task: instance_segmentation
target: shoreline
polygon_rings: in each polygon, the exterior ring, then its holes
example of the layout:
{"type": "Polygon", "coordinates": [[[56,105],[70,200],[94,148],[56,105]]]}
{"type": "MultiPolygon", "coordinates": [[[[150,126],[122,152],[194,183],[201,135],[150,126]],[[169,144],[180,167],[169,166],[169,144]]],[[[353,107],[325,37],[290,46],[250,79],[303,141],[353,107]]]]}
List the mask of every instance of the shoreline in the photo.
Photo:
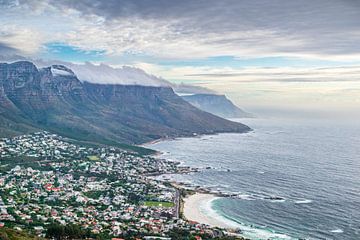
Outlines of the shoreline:
{"type": "MultiPolygon", "coordinates": [[[[208,189],[200,187],[196,187],[195,189],[190,189],[186,186],[181,183],[176,182],[169,180],[163,180],[169,184],[178,191],[185,190],[192,191],[184,196],[183,194],[179,194],[178,204],[178,208],[179,218],[189,221],[193,221],[202,224],[208,225],[212,227],[219,228],[232,232],[238,227],[233,224],[227,224],[213,217],[207,215],[202,212],[211,209],[211,202],[217,199],[225,197],[231,197],[231,195],[220,193],[213,193],[208,189]],[[205,205],[208,208],[200,210],[199,206],[205,205]]],[[[149,142],[144,143],[137,146],[147,147],[154,144],[164,141],[173,140],[180,138],[198,138],[203,136],[212,135],[217,135],[222,133],[215,133],[211,134],[202,134],[191,136],[176,137],[166,138],[161,138],[153,140],[149,142]]],[[[157,152],[151,155],[157,158],[165,153],[161,151],[155,150],[157,152]]],[[[189,171],[175,173],[178,174],[185,174],[195,171],[189,171]]],[[[239,134],[248,133],[250,131],[244,132],[239,134]]],[[[164,174],[154,174],[160,176],[164,174]]],[[[196,168],[195,172],[199,170],[196,168]]]]}
{"type": "Polygon", "coordinates": [[[182,213],[183,217],[187,220],[196,222],[200,224],[204,224],[208,225],[212,227],[217,227],[225,229],[232,230],[237,227],[224,223],[224,222],[210,216],[210,212],[212,201],[222,198],[214,194],[196,192],[193,194],[189,195],[182,199],[183,201],[183,206],[182,213]]]}
{"type": "Polygon", "coordinates": [[[246,225],[240,224],[229,219],[216,212],[212,207],[212,202],[216,200],[225,197],[214,194],[203,192],[195,192],[194,194],[186,196],[183,200],[182,213],[182,218],[188,221],[193,221],[200,224],[205,224],[210,226],[210,227],[223,229],[230,236],[234,236],[240,239],[269,239],[290,240],[294,240],[296,239],[285,233],[273,231],[274,230],[258,228],[253,225],[246,225]]]}
{"type": "MultiPolygon", "coordinates": [[[[225,193],[220,191],[216,192],[210,190],[205,187],[196,186],[190,187],[183,183],[168,179],[161,180],[171,185],[180,193],[178,196],[178,204],[177,209],[179,218],[188,221],[193,222],[196,224],[202,224],[207,225],[213,228],[217,228],[221,229],[229,235],[242,239],[277,239],[288,240],[296,239],[285,233],[274,231],[270,229],[265,229],[259,228],[251,224],[247,225],[244,225],[230,219],[222,215],[212,208],[212,202],[218,199],[225,198],[231,198],[235,196],[230,193],[225,193]],[[184,190],[189,192],[183,194],[184,190]]],[[[175,140],[178,138],[162,138],[151,142],[155,143],[168,140],[175,140]]],[[[197,138],[206,135],[218,135],[219,133],[213,134],[205,134],[198,136],[191,136],[197,138]]],[[[187,174],[188,171],[184,172],[179,172],[174,174],[187,174]]],[[[157,155],[162,155],[163,151],[157,151],[157,155]]],[[[163,175],[162,173],[157,176],[163,175]]]]}
{"type": "MultiPolygon", "coordinates": [[[[194,138],[206,136],[210,136],[214,135],[215,136],[221,134],[244,134],[255,131],[253,129],[249,127],[249,129],[241,131],[241,132],[232,131],[226,132],[228,131],[222,132],[223,131],[208,133],[198,133],[188,134],[177,136],[167,137],[163,137],[139,144],[134,145],[136,146],[143,147],[148,147],[148,145],[152,145],[163,141],[175,140],[183,138],[194,138]]],[[[243,123],[239,122],[237,123],[241,123],[241,124],[243,123]]]]}

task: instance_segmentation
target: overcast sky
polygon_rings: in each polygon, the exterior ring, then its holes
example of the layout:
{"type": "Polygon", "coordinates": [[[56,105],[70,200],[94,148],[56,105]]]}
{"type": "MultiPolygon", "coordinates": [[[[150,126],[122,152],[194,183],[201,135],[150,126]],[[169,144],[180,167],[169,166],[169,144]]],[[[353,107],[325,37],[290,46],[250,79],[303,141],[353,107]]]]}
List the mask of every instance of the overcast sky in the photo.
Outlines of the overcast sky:
{"type": "Polygon", "coordinates": [[[0,55],[18,55],[36,58],[78,62],[106,63],[114,66],[129,65],[139,67],[150,73],[177,83],[184,82],[206,87],[227,94],[240,105],[251,110],[265,107],[295,109],[348,109],[356,111],[360,109],[360,0],[307,0],[299,1],[277,0],[184,0],[180,1],[158,0],[61,0],[0,0],[0,55]]]}

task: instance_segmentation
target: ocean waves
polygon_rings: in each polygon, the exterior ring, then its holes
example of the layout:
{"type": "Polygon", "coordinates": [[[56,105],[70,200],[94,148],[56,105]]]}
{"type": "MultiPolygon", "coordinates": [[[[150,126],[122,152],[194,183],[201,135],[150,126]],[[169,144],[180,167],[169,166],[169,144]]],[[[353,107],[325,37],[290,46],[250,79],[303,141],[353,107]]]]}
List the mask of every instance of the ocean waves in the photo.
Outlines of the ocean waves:
{"type": "Polygon", "coordinates": [[[255,130],[251,133],[243,134],[220,134],[209,137],[204,141],[199,138],[191,138],[181,139],[177,141],[161,142],[151,146],[160,151],[168,152],[166,158],[183,161],[184,166],[199,167],[200,171],[190,175],[174,175],[169,177],[176,182],[186,182],[188,187],[208,189],[210,192],[228,197],[214,201],[214,207],[217,213],[229,220],[239,223],[242,227],[251,226],[261,229],[265,226],[266,230],[306,239],[332,239],[336,240],[351,239],[360,239],[360,171],[360,162],[358,158],[360,154],[360,148],[355,140],[360,134],[360,128],[348,128],[344,125],[325,125],[321,123],[305,122],[289,122],[277,120],[272,121],[257,119],[251,119],[244,122],[255,130]]]}

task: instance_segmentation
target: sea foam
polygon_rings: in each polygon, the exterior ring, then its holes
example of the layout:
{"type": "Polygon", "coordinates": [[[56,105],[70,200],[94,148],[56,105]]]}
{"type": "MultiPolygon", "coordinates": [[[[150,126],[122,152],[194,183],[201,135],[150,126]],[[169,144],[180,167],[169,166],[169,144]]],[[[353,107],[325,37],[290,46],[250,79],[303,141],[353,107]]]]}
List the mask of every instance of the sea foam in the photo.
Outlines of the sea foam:
{"type": "Polygon", "coordinates": [[[220,213],[215,208],[214,204],[216,200],[221,200],[221,198],[213,198],[202,206],[201,212],[208,217],[216,220],[221,222],[229,228],[238,229],[242,231],[241,235],[247,238],[254,240],[268,239],[285,240],[290,240],[297,239],[283,233],[278,233],[268,228],[263,228],[243,223],[224,215],[220,213]]]}
{"type": "Polygon", "coordinates": [[[294,202],[297,204],[308,204],[314,202],[312,200],[306,199],[302,199],[304,200],[298,200],[294,202]]]}
{"type": "Polygon", "coordinates": [[[341,229],[333,229],[335,230],[331,230],[330,232],[335,233],[343,233],[343,230],[341,229]]]}

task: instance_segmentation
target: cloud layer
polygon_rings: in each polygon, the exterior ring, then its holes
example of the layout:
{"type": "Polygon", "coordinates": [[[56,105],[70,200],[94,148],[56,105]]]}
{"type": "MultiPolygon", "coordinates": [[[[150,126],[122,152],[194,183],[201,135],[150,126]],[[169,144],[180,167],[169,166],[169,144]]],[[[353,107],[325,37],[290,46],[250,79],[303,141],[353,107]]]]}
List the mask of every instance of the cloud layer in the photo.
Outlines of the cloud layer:
{"type": "Polygon", "coordinates": [[[94,83],[110,84],[131,85],[151,86],[160,87],[170,87],[178,93],[185,93],[189,94],[200,93],[216,93],[216,92],[207,88],[183,83],[178,84],[169,82],[160,77],[150,74],[139,68],[127,66],[112,66],[104,64],[93,64],[89,62],[82,64],[77,64],[69,62],[59,61],[55,61],[27,59],[22,57],[15,57],[11,59],[0,59],[0,61],[8,60],[12,62],[22,60],[26,60],[34,62],[39,68],[52,66],[53,65],[63,65],[71,69],[75,73],[79,80],[94,83]]]}
{"type": "Polygon", "coordinates": [[[195,58],[225,55],[242,57],[283,56],[344,60],[355,59],[360,56],[360,26],[360,2],[351,0],[338,1],[316,0],[310,2],[279,0],[258,0],[250,1],[228,0],[169,1],[163,0],[154,1],[142,0],[135,1],[127,0],[80,0],[76,1],[66,0],[62,1],[48,0],[39,1],[31,0],[1,0],[1,22],[12,24],[16,29],[6,28],[4,23],[0,28],[2,35],[0,43],[27,53],[33,53],[39,50],[42,44],[51,41],[62,42],[86,50],[103,50],[109,55],[116,56],[128,53],[138,53],[165,58],[195,58]],[[3,35],[14,35],[11,39],[6,40],[3,35]],[[16,27],[23,27],[20,33],[16,27]],[[36,37],[35,41],[28,41],[36,37]]]}

